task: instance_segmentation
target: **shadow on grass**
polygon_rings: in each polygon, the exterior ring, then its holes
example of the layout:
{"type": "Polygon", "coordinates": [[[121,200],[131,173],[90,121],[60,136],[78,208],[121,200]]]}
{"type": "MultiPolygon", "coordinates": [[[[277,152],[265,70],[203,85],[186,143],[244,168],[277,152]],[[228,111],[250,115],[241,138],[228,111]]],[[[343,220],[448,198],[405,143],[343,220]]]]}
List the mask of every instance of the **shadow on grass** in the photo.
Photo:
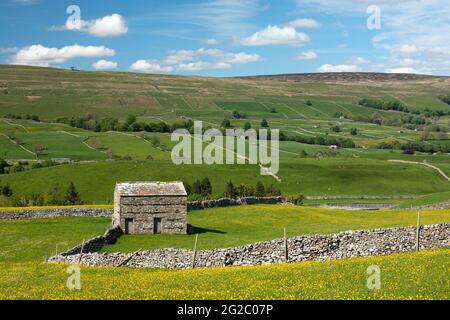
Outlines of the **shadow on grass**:
{"type": "Polygon", "coordinates": [[[210,229],[206,228],[196,227],[192,226],[191,229],[190,234],[198,234],[211,233],[222,234],[226,234],[226,232],[219,230],[210,229]]]}

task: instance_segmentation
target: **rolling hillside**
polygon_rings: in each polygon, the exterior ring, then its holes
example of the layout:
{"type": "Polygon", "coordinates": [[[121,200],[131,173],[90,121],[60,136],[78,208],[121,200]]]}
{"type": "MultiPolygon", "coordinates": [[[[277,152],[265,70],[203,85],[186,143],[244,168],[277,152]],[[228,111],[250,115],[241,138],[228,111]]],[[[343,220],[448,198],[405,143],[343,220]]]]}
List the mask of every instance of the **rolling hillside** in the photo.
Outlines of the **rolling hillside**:
{"type": "Polygon", "coordinates": [[[213,186],[213,197],[221,197],[226,180],[255,185],[260,179],[266,186],[273,184],[285,194],[302,193],[306,195],[423,195],[450,191],[450,184],[431,168],[394,163],[387,160],[426,161],[437,166],[445,172],[449,172],[449,157],[446,153],[435,152],[408,154],[399,149],[378,149],[383,145],[397,144],[401,146],[418,143],[435,148],[450,148],[448,136],[449,116],[436,116],[435,111],[450,113],[450,107],[438,98],[442,94],[450,93],[450,78],[412,75],[394,75],[363,73],[306,74],[233,78],[212,78],[108,72],[88,72],[17,66],[0,66],[0,156],[20,168],[0,176],[0,185],[10,185],[17,197],[50,192],[56,186],[63,189],[73,180],[86,203],[112,203],[112,187],[116,181],[133,180],[183,180],[191,184],[197,179],[209,177],[213,186]],[[170,151],[174,145],[168,132],[143,132],[145,127],[164,122],[168,127],[191,120],[202,120],[205,126],[220,128],[224,119],[229,119],[231,127],[242,128],[247,122],[254,128],[260,128],[262,119],[266,119],[270,128],[279,130],[289,138],[280,142],[280,182],[270,177],[260,177],[258,166],[175,166],[171,163],[170,151]],[[95,130],[82,126],[70,125],[70,119],[91,119],[97,123],[114,117],[121,126],[130,114],[134,116],[141,129],[127,131],[95,130]],[[398,103],[408,108],[408,112],[373,108],[360,103],[361,99],[398,103]],[[32,169],[34,163],[54,159],[64,159],[72,164],[32,169]],[[352,146],[331,151],[324,141],[352,141],[352,146]],[[424,118],[427,124],[420,124],[410,120],[424,118]],[[425,141],[423,131],[429,131],[425,141]]]}

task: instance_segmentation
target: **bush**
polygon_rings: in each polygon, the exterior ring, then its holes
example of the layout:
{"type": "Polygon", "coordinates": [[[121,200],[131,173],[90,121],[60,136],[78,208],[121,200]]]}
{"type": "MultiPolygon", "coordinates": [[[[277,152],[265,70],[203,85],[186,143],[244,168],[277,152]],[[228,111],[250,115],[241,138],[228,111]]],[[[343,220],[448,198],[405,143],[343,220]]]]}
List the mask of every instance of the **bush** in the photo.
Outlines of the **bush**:
{"type": "Polygon", "coordinates": [[[256,184],[256,188],[255,195],[258,197],[264,197],[266,194],[265,188],[262,182],[258,181],[257,186],[256,184]]]}
{"type": "Polygon", "coordinates": [[[227,182],[223,196],[226,198],[235,198],[236,196],[236,192],[233,184],[230,180],[229,182],[227,182]]]}
{"type": "Polygon", "coordinates": [[[264,128],[268,128],[269,126],[269,125],[266,119],[263,119],[261,123],[261,127],[264,128]]]}
{"type": "Polygon", "coordinates": [[[250,197],[255,196],[255,194],[256,192],[254,187],[250,185],[246,184],[241,184],[235,188],[236,194],[236,196],[241,197],[250,197]]]}
{"type": "Polygon", "coordinates": [[[304,195],[300,194],[295,194],[297,195],[292,195],[288,196],[288,199],[292,200],[295,205],[303,205],[304,203],[304,195]]]}

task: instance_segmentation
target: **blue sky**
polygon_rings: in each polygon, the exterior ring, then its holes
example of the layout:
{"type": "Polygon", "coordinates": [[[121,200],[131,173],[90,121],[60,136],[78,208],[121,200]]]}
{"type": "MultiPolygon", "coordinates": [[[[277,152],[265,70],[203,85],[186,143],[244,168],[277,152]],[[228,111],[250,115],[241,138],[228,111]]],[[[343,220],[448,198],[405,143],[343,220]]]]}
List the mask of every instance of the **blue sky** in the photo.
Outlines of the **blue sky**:
{"type": "Polygon", "coordinates": [[[85,70],[132,71],[137,72],[221,76],[315,72],[354,71],[406,72],[450,75],[450,7],[447,0],[281,0],[273,1],[269,0],[151,1],[138,0],[134,1],[99,0],[95,1],[35,0],[3,0],[0,5],[0,63],[61,67],[67,68],[73,66],[85,70]],[[80,8],[80,19],[74,21],[66,9],[74,4],[80,8]],[[379,18],[380,28],[368,28],[368,21],[373,24],[379,18]]]}

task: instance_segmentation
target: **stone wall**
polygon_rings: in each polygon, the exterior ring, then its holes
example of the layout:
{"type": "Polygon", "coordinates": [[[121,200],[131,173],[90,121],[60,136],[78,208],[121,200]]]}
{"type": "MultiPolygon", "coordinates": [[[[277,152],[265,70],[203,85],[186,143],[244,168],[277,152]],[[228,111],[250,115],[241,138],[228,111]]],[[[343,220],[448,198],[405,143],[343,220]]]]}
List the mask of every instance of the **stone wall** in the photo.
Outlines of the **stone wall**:
{"type": "Polygon", "coordinates": [[[111,209],[102,209],[80,208],[59,208],[57,209],[21,210],[16,210],[4,211],[0,210],[0,220],[32,219],[33,218],[44,218],[67,217],[111,217],[112,211],[111,209]]]}
{"type": "MultiPolygon", "coordinates": [[[[289,262],[296,262],[312,260],[320,260],[382,255],[403,252],[414,251],[416,243],[416,227],[411,227],[379,229],[356,231],[350,231],[327,235],[301,236],[288,238],[288,252],[289,262]]],[[[196,267],[205,267],[224,266],[227,257],[227,265],[242,266],[266,264],[283,262],[285,256],[283,239],[277,239],[272,241],[261,242],[234,248],[203,250],[197,252],[196,267]]],[[[91,253],[83,255],[81,264],[92,266],[116,266],[130,258],[126,265],[135,268],[153,268],[186,269],[192,267],[193,251],[185,249],[163,249],[134,253],[115,253],[107,254],[91,253]]],[[[420,234],[420,250],[450,247],[450,223],[443,224],[422,226],[420,234]]],[[[49,262],[77,263],[79,255],[74,255],[51,257],[49,262]]]]}
{"type": "Polygon", "coordinates": [[[73,255],[80,254],[82,249],[82,253],[91,253],[100,251],[104,245],[109,244],[114,244],[117,240],[123,233],[120,227],[115,227],[107,230],[103,236],[95,237],[86,241],[85,242],[74,247],[61,254],[61,256],[69,256],[73,255]]]}
{"type": "Polygon", "coordinates": [[[188,211],[200,210],[217,207],[224,207],[244,205],[265,204],[273,204],[290,203],[291,201],[283,197],[246,197],[242,198],[238,198],[234,199],[230,198],[224,198],[212,200],[196,201],[188,202],[188,211]]]}
{"type": "MultiPolygon", "coordinates": [[[[113,214],[113,209],[102,209],[80,208],[57,208],[59,209],[18,210],[0,210],[0,220],[30,219],[37,218],[72,217],[70,216],[79,217],[111,217],[113,214]]],[[[260,198],[256,197],[246,197],[248,198],[233,199],[225,198],[213,200],[197,201],[187,202],[187,211],[200,210],[210,208],[257,204],[271,204],[290,203],[290,200],[283,197],[264,197],[260,198]]],[[[117,221],[116,223],[113,225],[117,225],[117,221]]]]}

